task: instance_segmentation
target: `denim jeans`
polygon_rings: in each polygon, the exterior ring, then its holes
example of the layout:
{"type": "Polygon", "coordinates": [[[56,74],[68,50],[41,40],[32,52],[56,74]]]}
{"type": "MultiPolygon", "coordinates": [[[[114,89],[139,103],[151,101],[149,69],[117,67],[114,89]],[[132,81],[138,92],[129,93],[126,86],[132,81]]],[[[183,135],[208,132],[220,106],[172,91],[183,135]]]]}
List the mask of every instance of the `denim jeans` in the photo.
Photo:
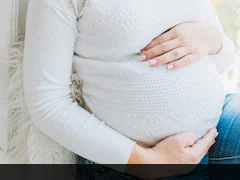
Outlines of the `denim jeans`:
{"type": "MultiPolygon", "coordinates": [[[[219,136],[217,137],[216,142],[212,147],[209,152],[204,158],[200,164],[240,164],[240,94],[230,94],[226,96],[224,105],[223,110],[218,127],[219,136]]],[[[95,168],[92,166],[84,166],[77,169],[78,177],[82,180],[89,180],[87,179],[96,180],[116,180],[139,179],[132,176],[118,172],[107,167],[103,167],[95,168]]],[[[205,179],[209,179],[207,170],[203,168],[207,166],[199,166],[196,170],[184,176],[174,177],[165,178],[165,180],[178,180],[205,179]]],[[[94,164],[94,163],[79,156],[78,155],[78,160],[77,164],[94,164]]]]}

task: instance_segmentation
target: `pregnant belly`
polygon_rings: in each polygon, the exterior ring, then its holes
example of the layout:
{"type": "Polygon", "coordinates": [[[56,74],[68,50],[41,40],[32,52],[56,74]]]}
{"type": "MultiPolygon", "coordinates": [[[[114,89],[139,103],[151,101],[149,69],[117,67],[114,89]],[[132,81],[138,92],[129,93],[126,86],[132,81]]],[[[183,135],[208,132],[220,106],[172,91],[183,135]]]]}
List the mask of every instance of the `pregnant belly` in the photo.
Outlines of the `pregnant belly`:
{"type": "Polygon", "coordinates": [[[202,137],[210,128],[217,126],[221,113],[224,100],[224,93],[221,80],[213,64],[210,59],[206,58],[196,63],[184,68],[174,71],[167,70],[165,66],[154,68],[150,67],[147,63],[140,63],[137,61],[131,61],[123,63],[114,63],[104,62],[94,63],[90,60],[86,61],[78,59],[75,64],[77,70],[83,82],[83,97],[89,111],[112,128],[124,135],[136,141],[143,146],[152,146],[162,139],[174,134],[187,131],[193,131],[197,133],[198,138],[202,137]]]}

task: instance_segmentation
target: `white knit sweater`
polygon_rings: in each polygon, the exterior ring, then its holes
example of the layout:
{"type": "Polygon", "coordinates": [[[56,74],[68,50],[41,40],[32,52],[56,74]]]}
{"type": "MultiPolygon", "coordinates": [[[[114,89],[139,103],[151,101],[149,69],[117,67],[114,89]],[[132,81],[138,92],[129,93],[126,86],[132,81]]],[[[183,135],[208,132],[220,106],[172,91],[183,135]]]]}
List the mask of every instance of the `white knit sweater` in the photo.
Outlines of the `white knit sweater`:
{"type": "Polygon", "coordinates": [[[195,131],[200,138],[209,129],[216,126],[220,117],[224,98],[224,93],[219,74],[224,72],[233,61],[234,49],[232,42],[225,36],[212,5],[209,0],[152,0],[147,1],[131,0],[107,0],[103,1],[95,0],[30,0],[27,22],[24,58],[24,77],[25,97],[31,117],[37,127],[47,135],[68,149],[79,155],[98,163],[107,164],[126,164],[133,146],[136,142],[145,146],[152,146],[162,139],[173,134],[186,131],[195,131]],[[165,66],[154,68],[150,67],[148,63],[139,63],[139,53],[151,40],[170,28],[185,21],[203,21],[215,25],[223,34],[223,48],[219,54],[207,57],[196,63],[176,71],[168,71],[165,66]],[[71,101],[70,92],[72,61],[83,83],[82,91],[86,110],[71,101]]]}

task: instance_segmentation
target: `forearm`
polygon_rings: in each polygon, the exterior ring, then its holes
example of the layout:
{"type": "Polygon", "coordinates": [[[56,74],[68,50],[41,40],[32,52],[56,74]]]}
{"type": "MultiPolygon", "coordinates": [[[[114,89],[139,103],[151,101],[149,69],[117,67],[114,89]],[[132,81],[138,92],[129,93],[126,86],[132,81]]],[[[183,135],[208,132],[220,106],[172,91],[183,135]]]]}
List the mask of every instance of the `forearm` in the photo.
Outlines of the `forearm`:
{"type": "Polygon", "coordinates": [[[148,164],[148,163],[150,160],[148,154],[149,156],[148,151],[150,149],[144,148],[142,147],[136,144],[135,144],[130,155],[128,162],[128,164],[148,164]]]}
{"type": "Polygon", "coordinates": [[[129,174],[144,178],[150,178],[150,175],[149,177],[148,172],[145,167],[141,166],[134,166],[137,165],[152,164],[151,161],[151,152],[150,154],[151,149],[145,148],[142,147],[136,144],[135,144],[130,155],[128,162],[127,166],[126,164],[125,172],[129,174]]]}
{"type": "MultiPolygon", "coordinates": [[[[63,146],[67,149],[85,158],[100,164],[127,164],[130,154],[135,142],[114,130],[108,126],[102,121],[72,101],[70,93],[72,63],[77,33],[77,17],[74,16],[74,12],[70,15],[62,11],[47,4],[45,0],[31,0],[28,9],[23,66],[24,91],[26,103],[32,120],[36,127],[49,137],[63,146]]],[[[124,169],[117,169],[120,171],[124,171],[124,169]]]]}

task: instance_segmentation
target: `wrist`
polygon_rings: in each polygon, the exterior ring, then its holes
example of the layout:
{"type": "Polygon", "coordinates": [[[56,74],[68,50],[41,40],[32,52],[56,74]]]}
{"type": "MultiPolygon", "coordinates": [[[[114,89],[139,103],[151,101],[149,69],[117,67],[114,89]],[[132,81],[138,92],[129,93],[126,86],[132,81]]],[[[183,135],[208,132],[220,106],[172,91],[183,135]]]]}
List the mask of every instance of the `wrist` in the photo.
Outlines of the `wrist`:
{"type": "Polygon", "coordinates": [[[150,158],[149,155],[150,157],[149,149],[147,148],[142,147],[137,144],[135,144],[130,155],[128,162],[128,164],[149,164],[147,163],[149,158],[150,158]]]}
{"type": "Polygon", "coordinates": [[[135,144],[133,148],[127,164],[125,169],[125,173],[127,173],[133,175],[137,177],[142,177],[146,176],[145,168],[144,167],[146,166],[139,166],[136,164],[151,164],[147,162],[149,161],[148,160],[150,155],[149,153],[149,149],[145,148],[142,147],[136,144],[135,144]]]}

